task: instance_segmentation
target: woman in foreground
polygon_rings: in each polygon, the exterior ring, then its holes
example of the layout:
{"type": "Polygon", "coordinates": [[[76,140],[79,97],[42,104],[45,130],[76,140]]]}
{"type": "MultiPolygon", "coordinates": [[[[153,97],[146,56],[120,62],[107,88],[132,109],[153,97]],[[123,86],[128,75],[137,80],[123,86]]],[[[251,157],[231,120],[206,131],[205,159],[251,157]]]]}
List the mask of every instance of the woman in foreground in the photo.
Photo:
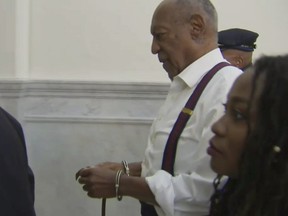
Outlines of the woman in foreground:
{"type": "Polygon", "coordinates": [[[211,205],[210,216],[281,216],[288,215],[288,101],[288,55],[285,56],[263,57],[257,60],[253,67],[238,77],[228,95],[227,103],[224,104],[226,112],[211,128],[215,135],[210,142],[210,146],[207,150],[208,154],[211,155],[211,166],[213,170],[219,174],[214,183],[215,188],[215,192],[211,199],[211,205]],[[220,180],[224,175],[229,177],[223,186],[220,180]]]}

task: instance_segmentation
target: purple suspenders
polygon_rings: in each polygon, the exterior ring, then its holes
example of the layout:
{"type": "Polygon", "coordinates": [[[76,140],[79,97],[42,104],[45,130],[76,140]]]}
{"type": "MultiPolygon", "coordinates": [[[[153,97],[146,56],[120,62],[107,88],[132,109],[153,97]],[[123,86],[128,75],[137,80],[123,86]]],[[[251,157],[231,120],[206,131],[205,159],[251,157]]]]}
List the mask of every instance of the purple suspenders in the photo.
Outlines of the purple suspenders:
{"type": "Polygon", "coordinates": [[[174,164],[176,156],[177,146],[179,138],[189,119],[192,114],[197,102],[206,86],[213,76],[222,68],[231,64],[225,62],[221,62],[213,67],[201,80],[200,82],[196,87],[192,94],[188,100],[185,106],[180,113],[173,127],[166,144],[163,156],[162,165],[162,169],[168,172],[172,175],[174,175],[174,164]]]}
{"type": "MultiPolygon", "coordinates": [[[[192,94],[189,98],[185,106],[180,113],[171,131],[167,141],[163,155],[162,164],[162,169],[168,172],[172,175],[174,175],[174,164],[176,156],[177,145],[179,138],[189,119],[192,114],[197,102],[206,86],[213,76],[222,68],[231,64],[225,62],[221,62],[216,65],[207,73],[204,76],[196,87],[192,94]]],[[[153,206],[145,203],[141,202],[141,212],[142,216],[158,216],[153,206]]]]}

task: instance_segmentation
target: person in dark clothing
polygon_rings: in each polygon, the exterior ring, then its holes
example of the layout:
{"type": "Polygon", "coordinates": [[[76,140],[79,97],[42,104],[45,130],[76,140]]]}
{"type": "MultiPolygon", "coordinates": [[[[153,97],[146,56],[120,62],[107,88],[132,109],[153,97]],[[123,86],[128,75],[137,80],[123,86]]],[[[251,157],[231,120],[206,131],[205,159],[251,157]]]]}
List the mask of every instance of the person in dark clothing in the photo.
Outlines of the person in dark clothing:
{"type": "Polygon", "coordinates": [[[256,41],[259,35],[258,33],[249,30],[237,28],[233,28],[224,30],[218,32],[218,44],[224,58],[228,61],[234,66],[239,68],[244,71],[250,66],[252,65],[252,60],[254,51],[256,48],[256,41]]]}
{"type": "Polygon", "coordinates": [[[34,176],[32,171],[28,164],[28,160],[24,135],[21,124],[11,115],[0,106],[0,165],[1,169],[0,178],[0,216],[35,216],[34,203],[34,176]]]}

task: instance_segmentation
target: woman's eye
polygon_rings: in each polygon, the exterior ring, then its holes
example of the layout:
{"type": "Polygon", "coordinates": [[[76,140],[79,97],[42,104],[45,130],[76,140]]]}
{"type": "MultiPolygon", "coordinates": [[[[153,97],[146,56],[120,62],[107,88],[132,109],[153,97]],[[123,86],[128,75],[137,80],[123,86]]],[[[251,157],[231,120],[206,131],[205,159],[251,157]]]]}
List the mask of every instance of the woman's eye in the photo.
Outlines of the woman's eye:
{"type": "Polygon", "coordinates": [[[223,104],[224,108],[224,110],[225,114],[231,116],[233,120],[238,121],[246,120],[247,118],[246,114],[241,111],[240,110],[233,107],[226,105],[228,104],[223,104]]]}
{"type": "Polygon", "coordinates": [[[246,120],[246,115],[241,112],[242,111],[237,110],[233,110],[232,116],[233,114],[233,119],[237,121],[246,120]]]}

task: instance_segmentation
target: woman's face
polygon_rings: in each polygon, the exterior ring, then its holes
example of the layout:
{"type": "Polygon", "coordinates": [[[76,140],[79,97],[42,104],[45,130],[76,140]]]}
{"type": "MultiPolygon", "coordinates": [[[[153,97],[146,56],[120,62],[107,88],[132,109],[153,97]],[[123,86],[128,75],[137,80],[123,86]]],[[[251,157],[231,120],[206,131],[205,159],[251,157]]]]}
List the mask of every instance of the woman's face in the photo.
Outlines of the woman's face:
{"type": "Polygon", "coordinates": [[[225,105],[225,114],[216,122],[212,125],[212,132],[215,134],[210,141],[210,145],[207,150],[207,152],[211,157],[211,167],[216,173],[233,177],[237,177],[238,173],[239,163],[246,141],[248,130],[248,124],[247,120],[248,116],[251,124],[255,121],[255,106],[252,105],[256,103],[258,96],[255,96],[249,113],[248,107],[251,99],[253,70],[248,70],[248,71],[239,76],[233,85],[228,95],[227,102],[225,105]]]}

